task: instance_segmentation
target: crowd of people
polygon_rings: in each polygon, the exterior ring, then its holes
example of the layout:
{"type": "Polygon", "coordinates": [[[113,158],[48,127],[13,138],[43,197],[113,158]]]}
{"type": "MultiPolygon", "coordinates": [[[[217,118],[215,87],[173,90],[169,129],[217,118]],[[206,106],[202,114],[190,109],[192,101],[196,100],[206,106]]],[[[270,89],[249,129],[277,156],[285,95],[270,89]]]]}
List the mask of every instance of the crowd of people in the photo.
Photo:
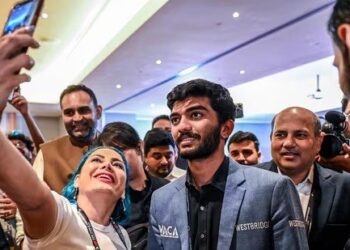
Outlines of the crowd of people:
{"type": "MultiPolygon", "coordinates": [[[[22,50],[28,47],[36,49],[40,46],[33,38],[31,27],[24,27],[0,38],[0,118],[8,102],[21,113],[28,127],[31,138],[18,131],[14,131],[9,134],[0,133],[0,249],[183,249],[298,249],[303,250],[350,249],[350,146],[344,143],[338,156],[330,158],[319,155],[325,136],[321,129],[321,123],[314,111],[301,107],[287,107],[275,115],[271,122],[270,146],[272,161],[262,163],[258,137],[250,131],[234,131],[236,106],[228,90],[221,85],[202,79],[191,80],[174,87],[166,97],[170,115],[161,115],[154,118],[151,128],[142,140],[135,128],[125,122],[117,121],[106,124],[101,132],[97,131],[97,122],[103,111],[92,89],[82,84],[68,86],[61,94],[59,100],[61,112],[67,135],[46,142],[29,110],[27,100],[17,91],[9,102],[9,94],[22,83],[30,81],[30,76],[25,73],[17,73],[23,68],[30,70],[34,65],[34,60],[22,50]]],[[[340,85],[344,95],[342,110],[346,118],[344,136],[350,140],[350,55],[350,0],[337,0],[328,27],[335,46],[335,56],[334,65],[338,68],[340,85]]]]}

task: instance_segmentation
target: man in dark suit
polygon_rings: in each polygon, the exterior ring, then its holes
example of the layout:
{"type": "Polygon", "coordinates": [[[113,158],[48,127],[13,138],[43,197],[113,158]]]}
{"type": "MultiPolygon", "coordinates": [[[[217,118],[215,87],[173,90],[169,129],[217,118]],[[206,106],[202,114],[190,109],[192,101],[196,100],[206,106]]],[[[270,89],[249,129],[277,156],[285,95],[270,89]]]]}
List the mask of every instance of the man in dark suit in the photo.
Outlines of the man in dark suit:
{"type": "Polygon", "coordinates": [[[225,156],[224,151],[225,143],[232,131],[234,126],[235,106],[228,90],[220,85],[201,79],[197,79],[177,86],[168,95],[168,105],[171,110],[172,133],[180,151],[180,155],[188,160],[189,166],[187,174],[154,192],[151,201],[148,249],[183,250],[191,249],[196,250],[216,249],[221,250],[249,249],[261,250],[294,249],[304,250],[308,249],[305,227],[297,193],[290,179],[252,167],[248,168],[241,165],[225,156]]]}
{"type": "Polygon", "coordinates": [[[306,224],[310,249],[333,249],[331,250],[343,249],[346,241],[350,234],[350,175],[347,173],[338,173],[332,170],[324,168],[315,162],[315,158],[319,151],[322,142],[321,127],[319,120],[315,114],[309,110],[298,107],[290,107],[277,114],[272,121],[271,146],[272,161],[258,165],[258,167],[289,176],[293,181],[299,193],[306,224]]]}

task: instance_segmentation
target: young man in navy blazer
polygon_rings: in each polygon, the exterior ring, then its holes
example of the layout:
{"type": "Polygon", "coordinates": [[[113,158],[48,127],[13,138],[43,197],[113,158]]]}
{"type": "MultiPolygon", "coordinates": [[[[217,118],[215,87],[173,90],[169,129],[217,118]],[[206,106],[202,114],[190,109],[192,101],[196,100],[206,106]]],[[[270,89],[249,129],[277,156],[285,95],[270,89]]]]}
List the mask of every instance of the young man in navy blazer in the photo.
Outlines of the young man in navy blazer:
{"type": "Polygon", "coordinates": [[[235,106],[228,90],[220,85],[201,79],[197,79],[177,86],[167,96],[169,107],[171,111],[172,134],[179,148],[181,157],[187,159],[189,164],[188,173],[184,176],[156,191],[153,195],[151,204],[148,248],[153,250],[160,249],[187,249],[240,249],[298,249],[303,250],[308,249],[305,227],[299,199],[291,179],[255,168],[249,168],[242,166],[226,157],[224,153],[225,142],[234,129],[235,106]]]}

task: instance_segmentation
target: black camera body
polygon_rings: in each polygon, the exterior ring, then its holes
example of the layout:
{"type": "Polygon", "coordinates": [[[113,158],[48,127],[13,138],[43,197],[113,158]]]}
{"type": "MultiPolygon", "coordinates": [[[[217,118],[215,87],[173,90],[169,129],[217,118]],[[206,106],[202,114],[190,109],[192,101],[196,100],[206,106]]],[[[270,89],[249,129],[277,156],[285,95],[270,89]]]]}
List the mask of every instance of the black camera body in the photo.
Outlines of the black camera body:
{"type": "Polygon", "coordinates": [[[342,147],[343,143],[350,145],[350,140],[345,137],[344,132],[347,128],[348,124],[347,124],[345,115],[343,113],[336,111],[328,111],[325,115],[326,122],[322,125],[322,130],[325,134],[321,147],[319,154],[323,157],[327,159],[332,158],[336,156],[344,153],[342,147]]]}

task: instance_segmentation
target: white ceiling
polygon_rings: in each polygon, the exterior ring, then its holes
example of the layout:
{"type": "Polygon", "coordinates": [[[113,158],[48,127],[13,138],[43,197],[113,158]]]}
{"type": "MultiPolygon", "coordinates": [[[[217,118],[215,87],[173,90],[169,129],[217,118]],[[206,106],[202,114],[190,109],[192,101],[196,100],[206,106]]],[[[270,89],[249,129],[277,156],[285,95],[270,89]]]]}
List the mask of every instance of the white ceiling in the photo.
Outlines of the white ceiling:
{"type": "MultiPolygon", "coordinates": [[[[46,69],[36,57],[38,66],[34,73],[34,82],[24,87],[24,93],[31,102],[57,102],[60,91],[69,83],[82,82],[95,90],[100,103],[111,112],[134,113],[139,117],[151,117],[157,114],[168,113],[166,106],[166,94],[177,84],[187,80],[200,77],[220,83],[229,88],[235,101],[243,102],[246,116],[252,118],[275,112],[289,105],[301,105],[317,111],[338,107],[341,95],[337,85],[337,77],[331,63],[332,48],[326,25],[332,7],[329,0],[270,0],[266,1],[252,0],[190,0],[118,1],[114,0],[94,1],[75,0],[75,11],[81,5],[84,12],[65,11],[63,7],[68,8],[71,0],[55,1],[55,9],[49,8],[49,20],[54,15],[60,15],[61,24],[72,33],[66,40],[74,40],[74,51],[70,53],[74,58],[65,58],[63,64],[51,64],[51,72],[46,69]],[[316,89],[316,74],[320,74],[323,97],[320,101],[306,97],[316,89]],[[115,25],[120,23],[117,10],[130,13],[123,20],[123,27],[114,30],[115,25]],[[101,40],[98,47],[85,43],[106,33],[113,33],[101,40]],[[199,64],[199,69],[184,76],[178,76],[178,72],[199,64]],[[318,60],[325,59],[287,73],[276,73],[318,60]],[[237,18],[231,17],[234,11],[238,11],[241,15],[237,18]],[[39,81],[43,75],[49,76],[45,82],[39,81]],[[155,64],[156,59],[163,60],[161,65],[155,64]],[[115,88],[117,84],[123,85],[120,89],[115,88]],[[86,56],[87,51],[93,52],[90,56],[86,56]],[[86,27],[81,31],[76,31],[82,26],[86,27]],[[123,7],[122,2],[131,2],[123,7]],[[246,74],[240,74],[240,70],[245,70],[246,74]],[[90,20],[90,24],[86,26],[86,20],[90,20]],[[78,40],[73,38],[81,34],[78,40]]],[[[62,50],[55,50],[56,45],[66,49],[67,45],[54,38],[50,38],[50,51],[63,55],[62,50]]],[[[42,29],[43,34],[58,34],[54,31],[42,29]]],[[[46,67],[52,54],[44,59],[46,67]]],[[[54,0],[47,0],[47,4],[52,4],[54,0]]]]}

